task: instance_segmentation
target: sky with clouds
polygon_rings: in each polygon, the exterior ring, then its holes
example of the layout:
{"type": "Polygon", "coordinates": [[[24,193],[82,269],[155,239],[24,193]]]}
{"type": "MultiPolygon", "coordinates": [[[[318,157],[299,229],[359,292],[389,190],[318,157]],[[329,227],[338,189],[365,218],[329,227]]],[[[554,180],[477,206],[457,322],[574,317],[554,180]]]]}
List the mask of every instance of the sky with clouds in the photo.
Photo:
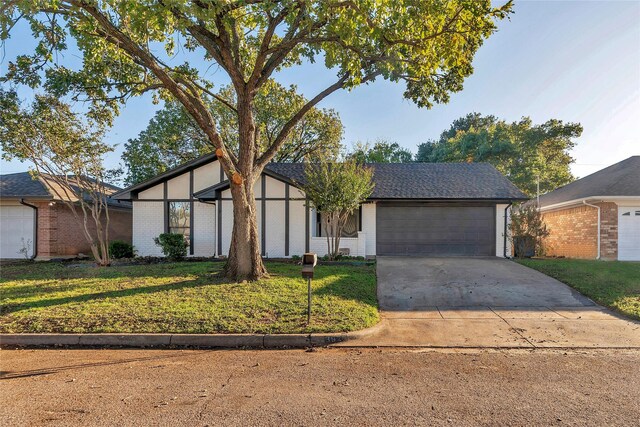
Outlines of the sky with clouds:
{"type": "MultiPolygon", "coordinates": [[[[420,109],[402,97],[403,85],[380,81],[348,91],[336,93],[325,99],[320,106],[337,110],[345,127],[344,143],[349,146],[355,142],[382,138],[395,141],[414,152],[419,143],[435,138],[457,118],[473,111],[493,115],[512,121],[528,115],[538,124],[552,118],[583,124],[584,131],[572,153],[577,162],[571,167],[575,175],[581,177],[633,155],[640,155],[640,1],[567,2],[518,1],[511,19],[499,22],[499,29],[478,52],[474,61],[475,73],[466,80],[464,90],[451,96],[450,103],[427,109],[420,109]]],[[[134,137],[144,128],[159,106],[152,104],[150,96],[129,101],[108,136],[117,149],[106,161],[110,167],[119,165],[122,147],[127,140],[134,137]]],[[[309,98],[335,80],[335,74],[319,65],[306,64],[280,73],[277,79],[286,84],[295,84],[309,98]]],[[[6,63],[30,44],[28,28],[20,28],[4,46],[0,64],[0,73],[6,72],[6,63]]],[[[19,172],[29,168],[25,163],[1,161],[0,166],[1,173],[19,172]]],[[[211,66],[209,72],[213,79],[221,83],[226,80],[222,72],[211,66]]],[[[74,61],[73,54],[67,60],[74,61]]]]}

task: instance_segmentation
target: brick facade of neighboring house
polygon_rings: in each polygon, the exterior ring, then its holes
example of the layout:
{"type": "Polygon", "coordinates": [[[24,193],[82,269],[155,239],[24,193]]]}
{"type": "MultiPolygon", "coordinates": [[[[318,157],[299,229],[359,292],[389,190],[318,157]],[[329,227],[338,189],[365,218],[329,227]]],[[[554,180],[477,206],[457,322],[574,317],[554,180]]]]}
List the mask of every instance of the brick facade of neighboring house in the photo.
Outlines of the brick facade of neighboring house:
{"type": "MultiPolygon", "coordinates": [[[[79,253],[91,255],[91,250],[83,232],[82,225],[75,217],[70,208],[61,203],[40,202],[35,204],[38,208],[38,258],[48,258],[62,256],[73,256],[79,253]]],[[[110,209],[109,214],[110,223],[109,230],[109,241],[120,240],[131,243],[132,238],[132,218],[130,210],[122,210],[110,209]]],[[[89,227],[91,232],[95,231],[95,226],[90,218],[89,227]]],[[[79,212],[81,219],[83,213],[79,212]]]]}
{"type": "Polygon", "coordinates": [[[545,240],[545,255],[573,258],[632,261],[640,261],[640,156],[634,156],[540,196],[540,209],[550,234],[545,240]],[[598,225],[598,211],[600,211],[600,222],[598,225]],[[598,236],[600,245],[598,250],[598,236]]]}
{"type": "MultiPolygon", "coordinates": [[[[543,212],[543,219],[550,233],[543,244],[546,256],[558,256],[583,259],[597,259],[597,217],[597,208],[586,205],[581,205],[564,209],[543,212]]],[[[613,260],[617,259],[618,237],[618,206],[614,203],[603,202],[593,204],[600,207],[601,213],[600,235],[601,239],[600,254],[601,259],[613,260]]]]}

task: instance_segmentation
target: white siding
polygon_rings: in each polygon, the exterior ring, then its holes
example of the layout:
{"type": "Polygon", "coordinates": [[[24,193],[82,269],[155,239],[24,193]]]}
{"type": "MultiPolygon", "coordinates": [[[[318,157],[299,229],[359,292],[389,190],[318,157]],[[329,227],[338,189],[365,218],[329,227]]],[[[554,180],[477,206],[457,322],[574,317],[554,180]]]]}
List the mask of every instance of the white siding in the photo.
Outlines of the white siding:
{"type": "Polygon", "coordinates": [[[139,202],[133,201],[133,244],[135,248],[140,256],[162,256],[161,249],[155,245],[153,239],[164,232],[164,202],[139,202]]]}
{"type": "MultiPolygon", "coordinates": [[[[291,200],[289,205],[290,213],[290,256],[296,255],[301,256],[305,251],[305,200],[291,200]]],[[[290,197],[297,197],[294,192],[292,187],[290,191],[290,197]]]]}
{"type": "Polygon", "coordinates": [[[212,257],[216,252],[216,223],[215,219],[216,211],[216,205],[196,202],[194,204],[194,221],[193,228],[194,250],[194,256],[212,257]]]}
{"type": "Polygon", "coordinates": [[[365,250],[366,256],[376,256],[376,204],[372,203],[362,205],[362,232],[365,234],[366,240],[365,250]]]}
{"type": "Polygon", "coordinates": [[[138,194],[138,199],[164,199],[164,187],[163,182],[159,184],[154,186],[148,189],[143,191],[138,194]]]}
{"type": "Polygon", "coordinates": [[[221,223],[222,229],[221,236],[221,254],[227,256],[229,249],[231,240],[231,236],[233,224],[233,209],[231,200],[221,200],[222,206],[222,214],[221,223]]]}
{"type": "Polygon", "coordinates": [[[186,172],[168,181],[168,199],[189,199],[190,173],[186,172]]]}
{"type": "MultiPolygon", "coordinates": [[[[267,200],[266,203],[265,231],[266,235],[265,256],[273,258],[278,258],[285,257],[285,201],[273,201],[267,200]]],[[[258,222],[261,223],[261,218],[258,216],[258,222]]]]}
{"type": "MultiPolygon", "coordinates": [[[[505,208],[509,205],[505,204],[497,204],[496,207],[496,254],[494,254],[498,257],[504,257],[505,251],[504,252],[505,232],[505,208]]],[[[507,212],[507,237],[506,242],[507,246],[506,251],[507,257],[512,257],[512,248],[511,241],[509,237],[509,233],[508,228],[510,221],[511,208],[509,208],[507,212]]]]}
{"type": "MultiPolygon", "coordinates": [[[[285,183],[282,182],[270,177],[266,177],[266,198],[284,198],[285,194],[285,183]]],[[[290,196],[291,198],[291,193],[290,196]]]]}
{"type": "Polygon", "coordinates": [[[214,185],[220,182],[220,169],[218,161],[216,161],[200,167],[194,170],[194,192],[199,191],[214,185]]]}

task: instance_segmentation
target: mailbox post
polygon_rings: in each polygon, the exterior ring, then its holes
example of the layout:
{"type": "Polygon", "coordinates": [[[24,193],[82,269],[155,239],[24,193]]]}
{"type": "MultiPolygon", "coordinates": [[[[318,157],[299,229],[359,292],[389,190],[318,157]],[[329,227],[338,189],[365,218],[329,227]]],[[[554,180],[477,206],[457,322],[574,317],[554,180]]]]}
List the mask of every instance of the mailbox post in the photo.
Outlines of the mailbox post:
{"type": "Polygon", "coordinates": [[[307,279],[308,302],[307,313],[307,325],[311,324],[310,323],[311,313],[311,280],[314,275],[314,269],[317,263],[317,255],[314,253],[304,253],[302,260],[302,277],[307,279]]]}

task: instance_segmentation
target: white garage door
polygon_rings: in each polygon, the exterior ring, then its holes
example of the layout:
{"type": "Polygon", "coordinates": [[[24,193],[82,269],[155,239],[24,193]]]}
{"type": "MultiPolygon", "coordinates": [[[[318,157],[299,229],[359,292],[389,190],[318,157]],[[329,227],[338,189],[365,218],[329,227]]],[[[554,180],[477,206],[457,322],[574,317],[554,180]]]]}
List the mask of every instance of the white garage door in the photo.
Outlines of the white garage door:
{"type": "Polygon", "coordinates": [[[17,258],[25,258],[24,254],[19,252],[21,248],[28,244],[29,249],[28,254],[29,257],[33,255],[34,245],[33,239],[34,221],[34,209],[24,206],[0,206],[0,258],[6,259],[17,258]]]}
{"type": "Polygon", "coordinates": [[[634,207],[626,207],[620,206],[618,209],[618,259],[626,261],[636,260],[640,260],[640,206],[634,207]]]}

